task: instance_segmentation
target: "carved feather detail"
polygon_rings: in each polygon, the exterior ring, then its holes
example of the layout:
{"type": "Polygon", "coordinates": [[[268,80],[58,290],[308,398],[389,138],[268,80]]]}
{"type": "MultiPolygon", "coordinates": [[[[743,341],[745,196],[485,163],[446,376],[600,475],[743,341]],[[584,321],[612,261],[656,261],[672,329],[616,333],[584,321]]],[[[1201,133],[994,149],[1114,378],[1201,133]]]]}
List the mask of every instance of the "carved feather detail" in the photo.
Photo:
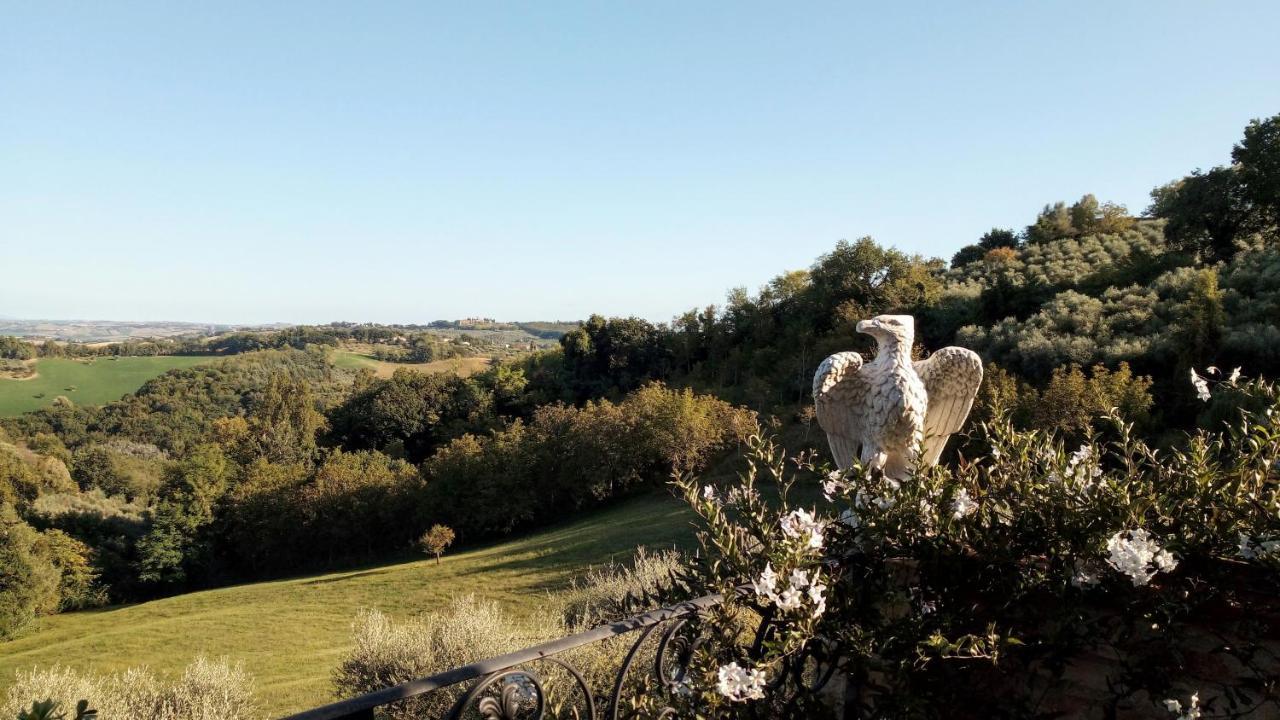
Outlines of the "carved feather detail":
{"type": "Polygon", "coordinates": [[[935,465],[950,435],[958,431],[966,419],[982,378],[982,362],[974,352],[956,346],[942,349],[926,360],[910,362],[915,325],[911,316],[881,316],[858,323],[858,330],[876,338],[879,348],[874,360],[866,363],[857,352],[841,352],[824,359],[814,377],[813,388],[816,418],[827,435],[835,462],[841,469],[849,467],[856,456],[865,464],[883,469],[892,477],[906,477],[913,467],[935,465]]]}

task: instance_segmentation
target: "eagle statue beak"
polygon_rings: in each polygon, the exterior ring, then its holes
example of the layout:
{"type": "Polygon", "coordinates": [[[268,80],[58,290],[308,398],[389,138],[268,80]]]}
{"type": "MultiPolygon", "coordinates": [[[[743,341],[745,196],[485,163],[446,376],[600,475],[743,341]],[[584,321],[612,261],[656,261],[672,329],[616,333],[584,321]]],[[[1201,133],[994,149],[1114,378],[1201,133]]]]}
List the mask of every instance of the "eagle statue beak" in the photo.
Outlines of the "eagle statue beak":
{"type": "Polygon", "coordinates": [[[868,334],[870,328],[877,327],[878,325],[874,319],[870,320],[862,320],[857,323],[855,327],[856,331],[860,333],[868,334]]]}

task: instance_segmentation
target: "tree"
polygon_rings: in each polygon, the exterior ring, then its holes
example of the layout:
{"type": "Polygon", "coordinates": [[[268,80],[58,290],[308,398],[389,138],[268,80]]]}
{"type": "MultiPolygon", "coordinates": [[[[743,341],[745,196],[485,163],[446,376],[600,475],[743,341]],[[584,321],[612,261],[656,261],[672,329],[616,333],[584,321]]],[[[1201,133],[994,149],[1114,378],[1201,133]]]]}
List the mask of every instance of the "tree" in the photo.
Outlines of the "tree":
{"type": "Polygon", "coordinates": [[[1027,243],[1040,244],[1066,238],[1103,233],[1117,233],[1133,228],[1135,221],[1123,205],[1111,203],[1100,203],[1094,195],[1086,194],[1080,200],[1068,207],[1062,202],[1046,205],[1034,224],[1026,228],[1027,243]]]}
{"type": "Polygon", "coordinates": [[[663,329],[643,319],[634,317],[607,319],[599,315],[593,315],[579,327],[562,336],[560,342],[570,379],[579,399],[629,392],[649,380],[665,378],[670,371],[670,353],[665,343],[663,329]]]}
{"type": "Polygon", "coordinates": [[[494,395],[477,381],[444,373],[424,374],[400,367],[389,379],[379,380],[354,392],[330,414],[330,440],[350,450],[375,449],[382,450],[393,444],[402,446],[409,460],[416,463],[428,457],[436,447],[466,432],[488,429],[494,395]]]}
{"type": "Polygon", "coordinates": [[[1064,202],[1058,202],[1052,205],[1046,205],[1032,225],[1028,226],[1025,232],[1027,242],[1033,244],[1044,243],[1070,236],[1074,234],[1071,212],[1064,202]]]}
{"type": "Polygon", "coordinates": [[[1069,435],[1075,438],[1083,438],[1095,421],[1114,407],[1125,419],[1141,424],[1146,421],[1153,402],[1149,392],[1152,384],[1151,377],[1134,375],[1127,363],[1122,362],[1114,373],[1101,365],[1095,365],[1088,376],[1078,365],[1056,368],[1045,390],[1040,394],[1031,414],[1032,427],[1069,435]]]}
{"type": "Polygon", "coordinates": [[[1001,248],[1016,250],[1021,244],[1017,234],[1011,229],[992,228],[980,238],[976,244],[965,246],[952,257],[951,267],[960,267],[982,259],[992,251],[1001,248]]]}
{"type": "Polygon", "coordinates": [[[1196,272],[1187,298],[1181,309],[1174,330],[1182,370],[1205,366],[1213,362],[1220,348],[1226,319],[1223,308],[1223,300],[1217,269],[1206,268],[1196,272]]]}
{"type": "Polygon", "coordinates": [[[213,521],[215,507],[226,492],[231,471],[230,464],[221,449],[215,445],[203,445],[196,448],[191,455],[169,470],[160,491],[160,500],[154,512],[154,526],[139,544],[139,578],[146,582],[170,585],[183,585],[190,577],[190,569],[207,561],[207,547],[201,532],[213,521]]]}
{"type": "Polygon", "coordinates": [[[442,553],[454,542],[455,534],[453,530],[447,526],[440,524],[435,524],[420,538],[419,545],[425,553],[434,555],[438,566],[442,553]]]}
{"type": "Polygon", "coordinates": [[[1199,255],[1207,260],[1228,258],[1235,253],[1237,239],[1248,226],[1250,218],[1249,207],[1245,200],[1245,188],[1236,169],[1228,167],[1215,167],[1207,172],[1195,171],[1189,176],[1157,188],[1151,192],[1152,202],[1147,214],[1166,220],[1165,233],[1172,248],[1199,255]]]}
{"type": "Polygon", "coordinates": [[[1232,149],[1232,158],[1238,169],[1240,179],[1244,187],[1244,193],[1263,223],[1273,226],[1280,221],[1280,114],[1264,120],[1252,120],[1245,129],[1243,140],[1232,149]]]}
{"type": "Polygon", "coordinates": [[[28,360],[36,357],[38,353],[35,345],[10,336],[0,336],[0,358],[7,359],[28,360]]]}
{"type": "Polygon", "coordinates": [[[0,503],[0,640],[10,639],[27,627],[36,617],[57,611],[60,600],[59,594],[60,572],[48,557],[39,534],[19,517],[11,505],[0,503]]]}
{"type": "Polygon", "coordinates": [[[275,371],[255,404],[249,420],[249,429],[259,455],[274,463],[310,462],[316,447],[316,433],[323,426],[324,418],[316,409],[309,383],[284,371],[275,371]]]}

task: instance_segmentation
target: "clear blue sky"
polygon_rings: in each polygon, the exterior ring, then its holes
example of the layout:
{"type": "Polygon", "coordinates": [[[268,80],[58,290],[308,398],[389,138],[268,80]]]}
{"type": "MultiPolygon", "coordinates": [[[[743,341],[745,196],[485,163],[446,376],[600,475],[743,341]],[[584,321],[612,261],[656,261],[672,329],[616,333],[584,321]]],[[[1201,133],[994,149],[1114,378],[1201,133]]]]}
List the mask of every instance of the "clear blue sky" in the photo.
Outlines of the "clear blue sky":
{"type": "Polygon", "coordinates": [[[682,309],[721,301],[730,286],[757,287],[782,270],[805,267],[840,239],[867,235],[906,250],[946,257],[993,225],[1021,227],[1047,202],[1092,193],[1140,211],[1152,186],[1225,160],[1248,119],[1280,113],[1280,2],[974,2],[825,4],[664,2],[240,3],[0,2],[0,316],[233,322],[418,321],[482,314],[507,319],[571,319],[597,312],[666,320],[682,309]]]}

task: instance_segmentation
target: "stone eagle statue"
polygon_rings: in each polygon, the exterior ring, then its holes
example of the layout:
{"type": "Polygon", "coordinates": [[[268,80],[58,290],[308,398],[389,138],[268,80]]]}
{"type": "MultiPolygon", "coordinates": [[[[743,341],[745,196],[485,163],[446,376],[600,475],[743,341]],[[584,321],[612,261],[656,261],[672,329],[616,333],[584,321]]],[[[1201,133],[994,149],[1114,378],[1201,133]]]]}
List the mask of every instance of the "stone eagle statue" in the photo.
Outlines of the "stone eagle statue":
{"type": "Polygon", "coordinates": [[[848,469],[856,455],[866,466],[881,468],[889,478],[904,479],[915,468],[935,465],[950,435],[958,431],[966,419],[984,374],[978,354],[960,347],[945,347],[927,359],[913,362],[914,319],[907,315],[883,315],[857,323],[856,330],[875,337],[879,348],[874,360],[866,364],[857,352],[840,352],[823,360],[812,382],[817,420],[825,432],[838,468],[848,469]]]}

